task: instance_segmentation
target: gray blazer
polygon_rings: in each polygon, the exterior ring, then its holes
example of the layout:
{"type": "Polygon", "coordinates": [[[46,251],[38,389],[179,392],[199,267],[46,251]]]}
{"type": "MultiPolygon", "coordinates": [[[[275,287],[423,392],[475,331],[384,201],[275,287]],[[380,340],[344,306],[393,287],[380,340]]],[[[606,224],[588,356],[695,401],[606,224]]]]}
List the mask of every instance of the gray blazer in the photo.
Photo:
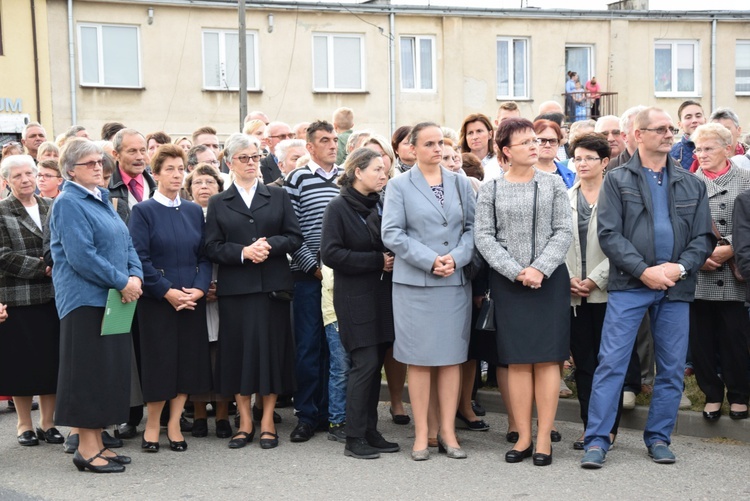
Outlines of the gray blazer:
{"type": "Polygon", "coordinates": [[[393,282],[416,286],[456,286],[468,283],[460,269],[470,263],[474,252],[473,231],[475,204],[475,195],[467,178],[455,174],[441,167],[444,190],[444,206],[439,202],[420,170],[416,167],[390,180],[387,185],[382,224],[382,239],[387,248],[395,254],[393,282]],[[456,272],[445,278],[432,274],[431,269],[437,256],[451,254],[456,264],[456,272]]]}

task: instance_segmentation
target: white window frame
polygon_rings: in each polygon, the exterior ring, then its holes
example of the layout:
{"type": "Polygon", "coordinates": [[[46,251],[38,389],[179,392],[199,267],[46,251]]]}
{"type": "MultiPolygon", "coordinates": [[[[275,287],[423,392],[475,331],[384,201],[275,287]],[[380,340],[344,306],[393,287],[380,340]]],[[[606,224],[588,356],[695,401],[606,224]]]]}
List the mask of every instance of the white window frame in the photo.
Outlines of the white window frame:
{"type": "Polygon", "coordinates": [[[496,39],[495,61],[496,65],[495,80],[495,88],[497,100],[527,100],[531,99],[530,65],[531,61],[531,38],[519,36],[498,36],[496,39]],[[514,42],[521,40],[525,42],[525,64],[524,68],[525,92],[521,95],[514,95],[515,81],[514,82],[515,68],[515,58],[513,48],[514,42]],[[509,78],[508,83],[509,95],[502,95],[498,93],[498,78],[499,68],[497,64],[498,56],[498,42],[503,41],[508,42],[508,52],[509,78]]]}
{"type": "Polygon", "coordinates": [[[131,88],[136,89],[143,89],[142,64],[140,34],[140,26],[136,25],[108,23],[77,23],[77,30],[78,56],[79,84],[83,87],[131,88]],[[102,44],[102,27],[121,27],[131,28],[136,30],[136,45],[138,68],[138,81],[137,85],[110,84],[104,83],[104,56],[102,44]],[[99,80],[96,82],[88,82],[84,81],[83,69],[82,46],[82,28],[95,28],[97,32],[97,49],[98,61],[97,61],[99,80]]]}
{"type": "Polygon", "coordinates": [[[655,97],[701,97],[701,75],[700,40],[690,39],[655,39],[652,51],[653,63],[652,67],[654,78],[654,93],[655,97]],[[656,91],[656,45],[670,45],[672,53],[672,65],[671,72],[672,90],[678,85],[678,69],[675,58],[677,45],[693,45],[693,55],[694,89],[691,91],[679,91],[675,90],[665,91],[656,91]]]}
{"type": "MultiPolygon", "coordinates": [[[[204,90],[223,91],[239,91],[239,84],[235,86],[222,85],[216,86],[206,84],[205,53],[205,34],[219,34],[219,64],[221,68],[222,76],[221,80],[226,84],[226,70],[227,66],[226,55],[226,34],[239,34],[237,30],[205,28],[201,30],[201,54],[202,76],[202,87],[204,90]]],[[[255,63],[254,68],[248,70],[254,75],[255,86],[251,86],[249,79],[247,91],[260,91],[260,72],[259,49],[259,34],[257,30],[246,30],[246,37],[253,37],[253,56],[255,63]]]]}
{"type": "MultiPolygon", "coordinates": [[[[736,57],[735,60],[735,95],[742,96],[750,96],[750,91],[737,91],[736,87],[738,78],[737,77],[737,71],[738,69],[736,65],[736,57]]],[[[736,40],[736,48],[743,46],[747,48],[746,50],[750,51],[750,40],[736,40]]],[[[737,54],[738,50],[735,50],[735,54],[737,54]]],[[[750,69],[750,68],[742,68],[745,69],[750,69]]]]}
{"type": "MultiPolygon", "coordinates": [[[[567,49],[572,48],[583,48],[588,49],[588,58],[589,74],[585,80],[579,71],[579,78],[583,87],[587,81],[593,76],[596,76],[596,68],[595,64],[596,52],[596,47],[594,44],[572,43],[570,44],[565,44],[566,54],[567,59],[567,49]]],[[[575,68],[565,68],[566,74],[566,81],[567,79],[567,71],[575,68]]],[[[585,91],[585,87],[583,90],[585,91]]]]}
{"type": "Polygon", "coordinates": [[[433,35],[401,35],[399,38],[399,55],[400,63],[399,67],[400,75],[400,87],[402,92],[433,93],[437,91],[436,79],[437,75],[436,66],[437,62],[436,53],[436,37],[433,35]],[[411,63],[413,66],[415,84],[414,88],[408,88],[404,86],[404,77],[403,72],[404,62],[401,58],[401,43],[408,39],[413,40],[414,53],[414,57],[411,63]],[[425,40],[430,42],[431,59],[432,63],[431,68],[431,80],[432,86],[429,88],[422,88],[421,75],[421,60],[419,56],[420,43],[425,40]]]}
{"type": "Polygon", "coordinates": [[[361,93],[366,91],[365,52],[365,39],[364,34],[354,33],[344,33],[314,32],[312,35],[311,53],[312,61],[312,80],[313,92],[328,93],[361,93]],[[333,55],[334,45],[334,41],[337,37],[348,38],[358,38],[360,42],[360,73],[361,87],[358,89],[339,89],[334,87],[335,63],[333,55]],[[328,86],[323,88],[315,87],[315,37],[325,37],[327,41],[327,57],[328,67],[327,78],[328,86]]]}

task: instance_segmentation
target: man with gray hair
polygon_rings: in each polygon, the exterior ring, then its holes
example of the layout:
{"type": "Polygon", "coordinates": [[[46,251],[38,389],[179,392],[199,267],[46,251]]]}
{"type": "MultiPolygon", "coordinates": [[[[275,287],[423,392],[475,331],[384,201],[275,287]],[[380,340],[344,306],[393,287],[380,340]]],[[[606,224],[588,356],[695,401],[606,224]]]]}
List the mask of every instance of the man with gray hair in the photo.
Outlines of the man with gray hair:
{"type": "Polygon", "coordinates": [[[30,122],[23,128],[21,142],[29,155],[36,160],[38,149],[41,144],[46,140],[46,131],[39,122],[30,122]]]}
{"type": "Polygon", "coordinates": [[[128,127],[117,132],[113,139],[114,157],[117,163],[117,167],[112,174],[109,185],[110,199],[119,199],[119,203],[125,204],[129,207],[126,213],[126,220],[130,215],[130,209],[137,203],[152,197],[156,189],[156,183],[151,175],[146,171],[147,161],[147,150],[145,137],[138,131],[128,127]]]}
{"type": "Polygon", "coordinates": [[[627,163],[637,149],[637,144],[634,132],[634,121],[637,114],[646,107],[642,105],[638,105],[630,108],[624,112],[620,118],[619,124],[621,133],[624,138],[625,147],[621,153],[617,156],[612,158],[608,167],[609,171],[620,165],[627,163]]]}
{"type": "Polygon", "coordinates": [[[596,120],[594,131],[604,136],[607,140],[610,147],[610,159],[618,156],[621,152],[625,150],[625,143],[623,135],[620,128],[620,121],[619,117],[612,115],[605,115],[596,120]]]}
{"type": "MultiPolygon", "coordinates": [[[[718,108],[710,115],[710,121],[719,123],[728,129],[732,136],[732,151],[734,156],[731,160],[739,166],[745,168],[750,168],[750,159],[746,155],[748,152],[748,146],[740,141],[742,133],[739,117],[734,111],[729,108],[718,108]]],[[[690,172],[694,172],[692,168],[690,172]]]]}

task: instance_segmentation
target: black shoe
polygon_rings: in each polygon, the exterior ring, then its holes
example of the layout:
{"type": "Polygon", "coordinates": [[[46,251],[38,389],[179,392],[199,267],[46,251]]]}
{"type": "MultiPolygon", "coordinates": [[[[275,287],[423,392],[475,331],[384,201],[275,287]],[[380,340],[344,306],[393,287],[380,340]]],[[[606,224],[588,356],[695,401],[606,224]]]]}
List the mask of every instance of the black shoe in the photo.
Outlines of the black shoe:
{"type": "Polygon", "coordinates": [[[729,415],[730,419],[737,420],[747,419],[748,418],[750,414],[747,408],[746,410],[742,411],[731,411],[730,409],[729,415]]]}
{"type": "Polygon", "coordinates": [[[236,402],[232,401],[230,402],[228,402],[228,414],[230,415],[234,415],[238,413],[236,402]]]}
{"type": "Polygon", "coordinates": [[[550,454],[534,453],[532,457],[533,464],[536,466],[547,466],[552,464],[552,448],[550,448],[550,454]]]}
{"type": "Polygon", "coordinates": [[[720,409],[716,411],[703,411],[703,418],[709,421],[716,421],[720,419],[721,415],[721,409],[720,409]]]}
{"type": "Polygon", "coordinates": [[[393,423],[399,425],[407,425],[409,424],[411,419],[408,415],[404,414],[394,414],[392,407],[388,409],[390,413],[391,414],[393,423]]]}
{"type": "MultiPolygon", "coordinates": [[[[103,430],[101,435],[102,437],[103,445],[108,449],[119,448],[123,447],[124,443],[121,439],[112,436],[105,430],[103,430]]],[[[76,449],[78,444],[76,441],[76,449]]]]}
{"type": "Polygon", "coordinates": [[[136,437],[138,433],[137,426],[125,423],[118,426],[117,431],[117,437],[121,439],[131,439],[136,437]]]}
{"type": "Polygon", "coordinates": [[[398,443],[392,442],[385,440],[381,433],[377,431],[367,431],[365,434],[365,438],[368,444],[376,449],[382,453],[394,453],[400,451],[400,447],[398,443]]]}
{"type": "MultiPolygon", "coordinates": [[[[261,419],[262,421],[263,410],[253,405],[252,408],[253,419],[255,423],[260,423],[261,419]]],[[[273,420],[275,424],[281,424],[282,420],[281,416],[274,410],[273,416],[273,420]]]]}
{"type": "Polygon", "coordinates": [[[249,433],[241,431],[235,434],[229,442],[228,447],[232,449],[237,449],[245,447],[249,443],[253,441],[255,431],[254,427],[253,430],[249,433]]]}
{"type": "Polygon", "coordinates": [[[142,441],[141,448],[144,452],[148,452],[155,453],[159,451],[160,445],[158,441],[154,442],[150,442],[146,441],[145,436],[145,432],[144,430],[142,441]]]}
{"type": "Polygon", "coordinates": [[[240,424],[240,416],[238,412],[235,412],[234,422],[234,426],[237,428],[239,428],[240,424]]]}
{"type": "Polygon", "coordinates": [[[28,430],[17,436],[18,443],[23,446],[34,446],[39,445],[39,441],[33,430],[28,430]]]}
{"type": "Polygon", "coordinates": [[[66,453],[73,454],[77,449],[79,445],[79,434],[71,434],[69,433],[63,445],[63,451],[66,453]]]}
{"type": "MultiPolygon", "coordinates": [[[[116,455],[114,456],[103,456],[107,459],[123,465],[131,464],[131,457],[122,455],[116,455]]],[[[106,447],[100,451],[100,454],[104,453],[105,451],[110,450],[106,447]]],[[[114,451],[109,451],[112,452],[114,451]]]]}
{"type": "Polygon", "coordinates": [[[330,423],[328,430],[328,440],[342,442],[340,443],[345,443],[347,437],[344,423],[336,424],[330,423]]]}
{"type": "Polygon", "coordinates": [[[229,420],[216,420],[216,429],[215,433],[218,438],[231,438],[233,431],[229,420]]]}
{"type": "Polygon", "coordinates": [[[259,440],[260,446],[263,449],[270,449],[278,447],[279,443],[278,438],[278,434],[265,431],[267,432],[261,432],[259,440]],[[269,436],[272,438],[262,438],[265,436],[269,436]]]}
{"type": "Polygon", "coordinates": [[[104,456],[100,453],[87,460],[83,458],[77,450],[76,451],[73,458],[73,462],[79,471],[83,472],[86,468],[95,473],[117,473],[125,471],[125,466],[104,456]],[[99,457],[100,457],[108,461],[107,464],[99,466],[91,464],[92,461],[99,457]]]}
{"type": "Polygon", "coordinates": [[[367,440],[363,438],[347,437],[344,453],[347,456],[359,459],[375,459],[380,457],[379,450],[376,448],[368,444],[367,440]]]}
{"type": "Polygon", "coordinates": [[[314,435],[315,431],[311,425],[300,421],[290,435],[291,442],[305,442],[311,439],[314,435]]]}
{"type": "Polygon", "coordinates": [[[173,441],[170,439],[168,434],[167,433],[167,438],[170,445],[170,449],[173,451],[178,452],[182,452],[187,450],[188,446],[187,442],[185,440],[173,441]]]}
{"type": "Polygon", "coordinates": [[[45,431],[44,431],[39,427],[37,427],[36,432],[37,437],[39,441],[44,441],[51,444],[60,444],[64,443],[65,439],[55,427],[52,427],[45,431]]]}
{"type": "Polygon", "coordinates": [[[278,395],[277,400],[275,406],[277,408],[284,408],[289,407],[293,405],[293,400],[291,395],[278,395]]]}
{"type": "MultiPolygon", "coordinates": [[[[191,431],[191,435],[198,438],[207,437],[208,433],[207,419],[203,418],[195,419],[193,423],[193,427],[191,431]]],[[[217,424],[217,433],[218,431],[218,422],[217,424]]]]}
{"type": "Polygon", "coordinates": [[[507,432],[505,437],[507,442],[512,443],[516,443],[519,439],[519,433],[515,431],[510,431],[508,432],[507,432]]]}
{"type": "Polygon", "coordinates": [[[180,431],[183,432],[188,432],[192,431],[193,425],[193,423],[185,417],[181,415],[180,422],[180,431]]]}
{"type": "Polygon", "coordinates": [[[474,431],[486,431],[490,429],[489,425],[482,420],[470,421],[464,416],[459,412],[456,413],[456,418],[463,422],[467,426],[469,430],[474,431]]]}
{"type": "Polygon", "coordinates": [[[482,417],[486,415],[486,411],[478,401],[474,400],[472,400],[471,405],[472,405],[472,409],[475,415],[478,416],[482,417]]]}
{"type": "MultiPolygon", "coordinates": [[[[15,405],[13,399],[9,400],[8,401],[7,407],[9,411],[14,412],[16,411],[15,405]]],[[[31,408],[32,411],[35,411],[39,409],[39,405],[37,401],[32,401],[31,408]]]]}
{"type": "Polygon", "coordinates": [[[553,429],[550,433],[551,442],[559,442],[562,440],[562,436],[558,430],[553,429]]]}
{"type": "Polygon", "coordinates": [[[573,442],[573,449],[576,450],[584,450],[584,440],[577,440],[573,442]]]}
{"type": "Polygon", "coordinates": [[[509,463],[517,463],[521,462],[526,458],[531,457],[533,453],[533,441],[526,450],[521,451],[514,449],[509,450],[505,455],[505,461],[509,463]]]}
{"type": "Polygon", "coordinates": [[[319,432],[327,432],[329,428],[329,423],[327,420],[323,420],[318,423],[318,424],[314,429],[314,431],[319,432]]]}

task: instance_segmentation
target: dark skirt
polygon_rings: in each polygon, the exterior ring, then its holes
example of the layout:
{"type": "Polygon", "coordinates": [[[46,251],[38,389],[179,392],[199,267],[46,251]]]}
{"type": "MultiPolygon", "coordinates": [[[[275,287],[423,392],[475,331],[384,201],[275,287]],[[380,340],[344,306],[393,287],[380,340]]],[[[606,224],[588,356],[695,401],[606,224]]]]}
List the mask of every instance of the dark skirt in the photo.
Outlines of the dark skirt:
{"type": "Polygon", "coordinates": [[[137,312],[140,332],[141,380],[144,402],[153,402],[169,400],[180,394],[205,393],[211,390],[211,367],[207,329],[205,303],[204,299],[199,300],[195,310],[186,310],[176,311],[168,301],[144,297],[139,300],[137,312]]]}
{"type": "Polygon", "coordinates": [[[219,301],[220,318],[217,365],[218,392],[226,396],[238,394],[248,396],[257,393],[263,395],[292,393],[296,388],[294,373],[295,365],[295,349],[290,320],[290,302],[270,299],[267,292],[233,296],[222,296],[219,301]]]}
{"type": "Polygon", "coordinates": [[[101,336],[101,329],[104,312],[104,307],[78,307],[60,320],[60,355],[55,418],[55,425],[95,429],[126,422],[129,416],[132,339],[130,333],[101,336]]]}
{"type": "Polygon", "coordinates": [[[532,289],[523,285],[517,281],[511,281],[493,270],[491,278],[491,294],[495,302],[495,310],[498,357],[500,364],[528,364],[550,362],[560,362],[569,359],[570,320],[570,281],[567,269],[564,264],[556,269],[548,279],[543,279],[540,289],[532,289]]]}
{"type": "Polygon", "coordinates": [[[8,307],[8,319],[0,325],[0,353],[2,357],[0,361],[0,395],[17,396],[48,395],[56,393],[58,372],[60,325],[54,300],[43,304],[8,307]]]}

